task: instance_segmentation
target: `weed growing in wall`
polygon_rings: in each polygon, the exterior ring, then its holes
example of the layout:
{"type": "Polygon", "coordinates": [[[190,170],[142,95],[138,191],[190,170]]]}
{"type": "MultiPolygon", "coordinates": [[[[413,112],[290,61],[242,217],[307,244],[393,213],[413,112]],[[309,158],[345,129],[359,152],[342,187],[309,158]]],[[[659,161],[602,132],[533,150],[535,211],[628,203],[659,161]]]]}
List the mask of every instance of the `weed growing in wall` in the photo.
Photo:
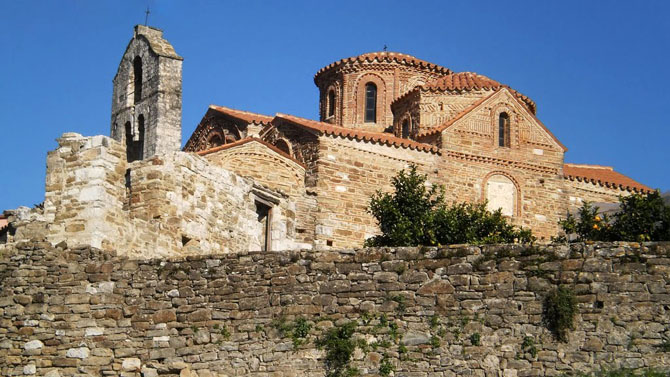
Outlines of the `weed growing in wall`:
{"type": "Polygon", "coordinates": [[[296,349],[304,343],[312,327],[312,326],[304,317],[299,317],[293,322],[289,322],[283,317],[272,323],[272,326],[278,330],[282,336],[285,336],[291,338],[294,349],[296,349]]]}
{"type": "Polygon", "coordinates": [[[356,329],[357,323],[353,321],[330,329],[317,340],[316,344],[319,349],[324,349],[326,352],[325,364],[326,364],[327,377],[347,377],[359,375],[359,371],[355,368],[349,365],[357,344],[356,340],[352,337],[356,329]]]}
{"type": "Polygon", "coordinates": [[[570,288],[559,287],[547,295],[544,301],[543,310],[543,318],[547,327],[554,335],[558,340],[564,342],[568,340],[568,332],[574,328],[574,318],[577,312],[577,307],[576,298],[574,293],[570,288]]]}

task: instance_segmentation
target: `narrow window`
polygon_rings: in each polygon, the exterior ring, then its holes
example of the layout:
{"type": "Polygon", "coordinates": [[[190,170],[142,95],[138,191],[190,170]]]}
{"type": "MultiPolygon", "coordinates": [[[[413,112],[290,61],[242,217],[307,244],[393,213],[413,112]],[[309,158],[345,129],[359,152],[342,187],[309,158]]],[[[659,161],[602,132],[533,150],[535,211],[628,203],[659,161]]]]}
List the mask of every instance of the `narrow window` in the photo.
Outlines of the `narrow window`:
{"type": "Polygon", "coordinates": [[[133,62],[134,86],[134,103],[138,103],[142,97],[142,60],[138,55],[133,62]]]}
{"type": "Polygon", "coordinates": [[[130,122],[126,122],[125,125],[125,139],[126,149],[127,161],[130,162],[134,161],[133,144],[133,140],[131,124],[130,122]]]}
{"type": "Polygon", "coordinates": [[[410,129],[409,128],[409,121],[406,119],[405,119],[402,124],[402,132],[401,134],[403,138],[408,138],[410,129]]]}
{"type": "Polygon", "coordinates": [[[256,207],[257,219],[260,230],[259,239],[261,247],[261,251],[271,251],[271,207],[268,205],[257,200],[255,203],[256,207]]]}
{"type": "Polygon", "coordinates": [[[138,118],[138,140],[136,146],[136,152],[137,160],[139,160],[143,159],[144,136],[145,132],[145,121],[144,117],[141,113],[138,118]]]}
{"type": "Polygon", "coordinates": [[[376,123],[376,116],[377,94],[377,86],[373,83],[367,83],[365,87],[365,122],[371,122],[376,123]]]}
{"type": "Polygon", "coordinates": [[[335,94],[334,90],[330,90],[328,94],[328,117],[331,117],[335,115],[335,94]]]}
{"type": "Polygon", "coordinates": [[[510,121],[509,117],[507,113],[504,112],[499,115],[499,146],[504,147],[510,147],[510,121]]]}

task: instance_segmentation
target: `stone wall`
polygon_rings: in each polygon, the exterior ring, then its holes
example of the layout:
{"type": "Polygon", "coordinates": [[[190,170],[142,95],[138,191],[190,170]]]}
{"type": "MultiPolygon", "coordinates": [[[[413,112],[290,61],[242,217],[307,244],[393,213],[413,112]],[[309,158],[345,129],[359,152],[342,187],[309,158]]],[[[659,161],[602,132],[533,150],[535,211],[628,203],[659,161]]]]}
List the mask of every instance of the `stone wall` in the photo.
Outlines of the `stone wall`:
{"type": "MultiPolygon", "coordinates": [[[[379,229],[375,220],[367,210],[372,195],[378,190],[391,191],[391,180],[401,170],[414,163],[422,174],[433,173],[438,154],[393,146],[382,145],[369,142],[322,136],[319,140],[319,147],[317,201],[319,210],[316,221],[316,235],[315,244],[321,246],[331,246],[337,248],[362,246],[364,240],[378,233],[379,229]]],[[[433,183],[443,183],[433,181],[433,175],[429,174],[429,180],[433,183]]]]}
{"type": "Polygon", "coordinates": [[[606,368],[645,368],[670,369],[670,354],[657,347],[670,337],[670,243],[559,245],[526,249],[511,245],[474,247],[370,249],[315,252],[248,253],[191,257],[180,260],[133,260],[88,247],[65,249],[39,243],[20,243],[0,254],[0,375],[81,376],[324,376],[324,352],[313,345],[327,330],[353,320],[358,323],[353,337],[362,339],[351,363],[364,375],[377,374],[382,363],[393,366],[396,376],[548,376],[606,368]],[[542,323],[543,298],[559,284],[575,293],[578,307],[574,326],[565,343],[557,341],[542,323]],[[278,330],[296,323],[301,316],[311,326],[306,337],[292,337],[278,330]]]}
{"type": "Polygon", "coordinates": [[[130,163],[125,162],[125,149],[121,143],[104,136],[86,137],[76,134],[65,134],[59,141],[59,148],[49,153],[47,161],[47,181],[44,212],[48,240],[54,244],[65,241],[70,245],[88,245],[139,257],[148,257],[235,252],[243,250],[260,250],[263,243],[263,234],[256,209],[258,199],[272,206],[271,227],[271,247],[276,250],[297,248],[310,246],[295,242],[296,226],[296,204],[283,194],[259,185],[230,171],[212,164],[201,156],[182,152],[173,152],[130,163]]]}

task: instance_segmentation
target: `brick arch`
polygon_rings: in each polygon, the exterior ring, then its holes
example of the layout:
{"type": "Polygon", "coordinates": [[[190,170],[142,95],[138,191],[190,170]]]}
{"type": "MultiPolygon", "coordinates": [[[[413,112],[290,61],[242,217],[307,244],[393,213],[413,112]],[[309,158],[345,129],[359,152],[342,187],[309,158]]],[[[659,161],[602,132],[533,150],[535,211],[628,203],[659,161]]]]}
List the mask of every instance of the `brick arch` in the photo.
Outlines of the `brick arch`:
{"type": "Polygon", "coordinates": [[[274,141],[273,145],[275,146],[290,156],[293,156],[292,150],[292,146],[289,140],[288,140],[284,138],[279,138],[274,141]]]}
{"type": "Polygon", "coordinates": [[[377,87],[377,101],[376,106],[377,122],[373,124],[384,125],[386,117],[386,99],[387,87],[383,78],[379,75],[375,73],[367,73],[358,78],[356,86],[355,99],[356,106],[355,110],[355,114],[356,123],[361,124],[365,123],[364,117],[365,115],[365,87],[367,83],[374,83],[377,87]]]}
{"type": "Polygon", "coordinates": [[[488,184],[491,178],[498,176],[502,176],[508,179],[513,184],[515,197],[513,202],[514,206],[513,212],[513,216],[517,217],[521,217],[522,211],[521,212],[522,194],[521,186],[518,180],[512,175],[507,172],[498,170],[489,172],[482,180],[482,186],[480,198],[482,202],[483,201],[487,200],[487,194],[488,184]]]}
{"type": "Polygon", "coordinates": [[[342,97],[341,86],[339,81],[335,81],[326,86],[326,90],[322,92],[321,105],[321,120],[324,121],[329,118],[328,112],[329,108],[329,94],[332,90],[335,96],[334,101],[334,119],[328,120],[334,124],[341,124],[342,108],[342,97]]]}

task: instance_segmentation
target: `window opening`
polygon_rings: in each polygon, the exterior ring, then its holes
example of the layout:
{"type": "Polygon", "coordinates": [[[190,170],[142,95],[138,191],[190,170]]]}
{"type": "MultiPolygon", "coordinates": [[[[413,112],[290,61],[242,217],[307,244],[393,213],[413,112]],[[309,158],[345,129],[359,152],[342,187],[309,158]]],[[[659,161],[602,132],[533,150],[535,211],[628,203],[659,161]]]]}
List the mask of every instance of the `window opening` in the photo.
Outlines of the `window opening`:
{"type": "Polygon", "coordinates": [[[365,87],[365,122],[371,122],[376,123],[377,90],[377,86],[373,83],[367,83],[365,87]]]}
{"type": "Polygon", "coordinates": [[[328,111],[327,116],[329,117],[334,116],[335,112],[335,94],[334,90],[330,90],[328,94],[328,111]]]}
{"type": "Polygon", "coordinates": [[[271,206],[270,206],[257,200],[255,202],[256,208],[257,220],[260,226],[260,235],[261,251],[271,251],[271,206]]]}
{"type": "Polygon", "coordinates": [[[140,102],[142,95],[142,60],[138,55],[133,62],[134,86],[134,103],[140,102]]]}
{"type": "Polygon", "coordinates": [[[145,130],[145,121],[144,117],[141,113],[138,118],[138,140],[135,145],[136,150],[135,151],[136,159],[139,160],[143,159],[144,136],[145,130]]]}
{"type": "Polygon", "coordinates": [[[409,136],[409,121],[406,119],[405,119],[402,124],[402,132],[401,134],[403,138],[408,138],[409,136]]]}
{"type": "Polygon", "coordinates": [[[510,119],[507,113],[504,112],[499,115],[499,146],[504,147],[510,147],[510,119]]]}

